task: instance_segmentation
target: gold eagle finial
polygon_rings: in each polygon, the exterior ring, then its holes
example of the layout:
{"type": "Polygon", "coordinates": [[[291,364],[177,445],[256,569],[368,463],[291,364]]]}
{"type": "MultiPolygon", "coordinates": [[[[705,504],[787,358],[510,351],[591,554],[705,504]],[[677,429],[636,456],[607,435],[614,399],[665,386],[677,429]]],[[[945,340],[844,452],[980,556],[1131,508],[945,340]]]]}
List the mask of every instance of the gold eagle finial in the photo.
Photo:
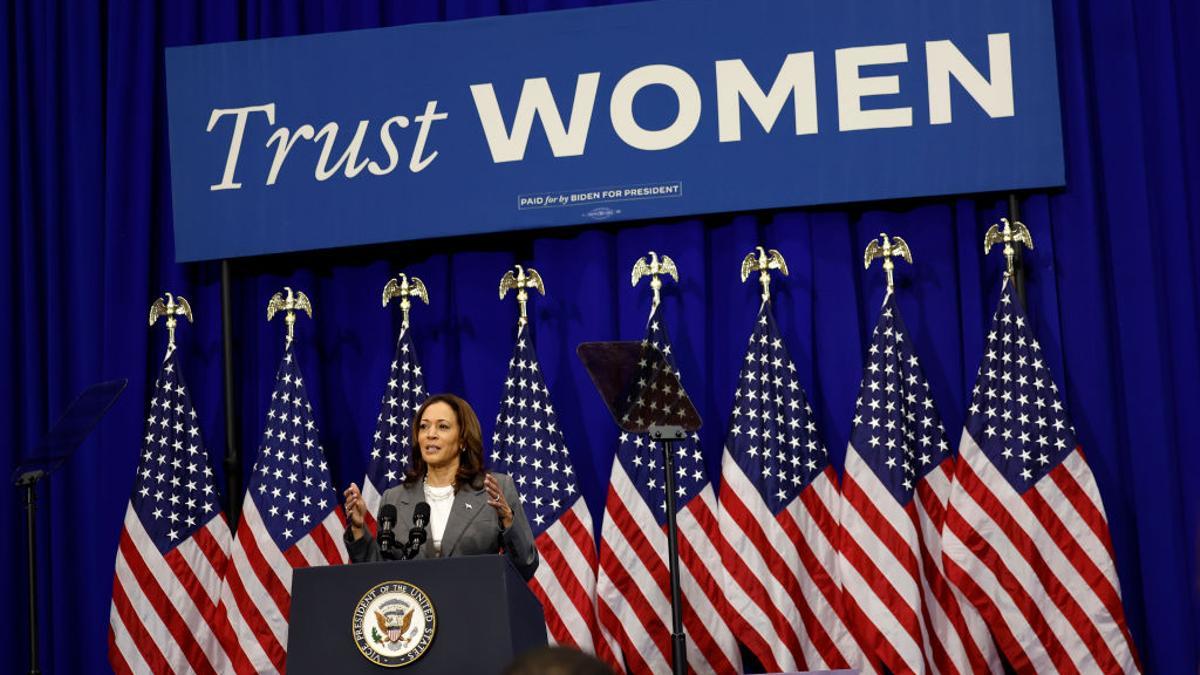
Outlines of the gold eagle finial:
{"type": "Polygon", "coordinates": [[[763,246],[756,246],[756,251],[751,252],[746,255],[741,265],[741,279],[744,284],[753,272],[758,271],[760,284],[762,285],[762,300],[764,304],[769,301],[770,295],[770,270],[777,270],[787,277],[789,273],[785,260],[779,251],[774,249],[765,250],[763,246]]]}
{"type": "Polygon", "coordinates": [[[402,312],[402,328],[407,328],[409,324],[409,314],[412,304],[410,297],[420,298],[427,306],[429,303],[428,292],[422,280],[415,276],[410,277],[402,272],[386,283],[382,293],[382,306],[386,308],[389,301],[393,298],[400,298],[400,305],[402,312]]]}
{"type": "Polygon", "coordinates": [[[287,344],[291,344],[294,338],[294,325],[297,311],[304,311],[311,319],[313,313],[312,306],[306,294],[301,291],[295,291],[290,287],[285,286],[286,298],[283,293],[277,292],[270,300],[267,307],[267,320],[270,321],[279,310],[285,312],[285,321],[287,329],[287,344]]]}
{"type": "Polygon", "coordinates": [[[641,278],[647,276],[651,277],[650,285],[654,294],[651,311],[651,315],[660,303],[660,292],[662,285],[660,275],[669,275],[674,281],[678,283],[678,271],[672,259],[665,255],[660,257],[653,251],[649,251],[650,263],[646,262],[646,257],[639,258],[633,266],[631,283],[635,288],[641,278]]]}
{"type": "Polygon", "coordinates": [[[886,274],[887,284],[887,293],[891,293],[894,287],[893,280],[893,273],[894,267],[893,258],[900,258],[911,264],[912,260],[910,249],[904,239],[898,236],[890,237],[885,233],[880,233],[880,239],[874,239],[867,246],[864,255],[864,269],[869,269],[872,261],[878,258],[883,260],[882,266],[886,274]]]}
{"type": "Polygon", "coordinates": [[[163,294],[167,301],[165,303],[162,296],[153,302],[149,311],[149,325],[153,327],[159,318],[165,316],[168,333],[168,351],[173,350],[175,346],[175,330],[177,323],[177,316],[184,316],[189,322],[193,322],[192,310],[187,300],[182,296],[176,296],[168,292],[163,294]]]}
{"type": "Polygon", "coordinates": [[[1007,264],[1006,274],[1009,278],[1013,277],[1015,268],[1014,261],[1017,250],[1014,244],[1020,244],[1032,250],[1034,247],[1030,233],[1024,224],[1015,220],[1011,222],[1006,218],[1001,218],[1003,229],[997,224],[993,224],[985,234],[984,243],[985,256],[994,245],[1001,242],[1004,246],[1003,250],[1007,264]]]}
{"type": "Polygon", "coordinates": [[[539,273],[533,268],[524,268],[520,265],[514,265],[515,275],[513,270],[506,271],[499,283],[499,298],[503,300],[510,289],[516,289],[516,295],[520,308],[519,327],[527,324],[527,313],[528,289],[536,289],[541,295],[545,295],[544,283],[539,273]]]}

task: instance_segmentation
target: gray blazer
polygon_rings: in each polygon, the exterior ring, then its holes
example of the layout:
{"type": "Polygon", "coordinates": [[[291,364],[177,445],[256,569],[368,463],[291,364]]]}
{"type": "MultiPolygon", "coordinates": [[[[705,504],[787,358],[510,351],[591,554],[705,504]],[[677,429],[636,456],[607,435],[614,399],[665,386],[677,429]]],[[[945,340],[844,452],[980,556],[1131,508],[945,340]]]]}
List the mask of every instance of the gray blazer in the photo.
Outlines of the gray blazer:
{"type": "MultiPolygon", "coordinates": [[[[539,556],[533,540],[532,532],[513,482],[506,474],[492,473],[513,512],[513,523],[509,529],[503,531],[497,511],[489,505],[481,474],[474,483],[457,490],[442,538],[442,557],[494,554],[502,550],[520,574],[527,580],[531,579],[539,563],[539,556]]],[[[380,505],[391,504],[397,508],[396,539],[399,544],[407,541],[407,532],[412,526],[414,510],[417,504],[425,500],[422,483],[418,481],[411,484],[401,484],[385,491],[380,505]]],[[[344,537],[351,562],[366,562],[383,560],[376,540],[368,529],[360,539],[354,540],[352,531],[347,527],[344,537]]],[[[428,537],[426,544],[418,554],[417,559],[434,558],[432,537],[428,537]]]]}

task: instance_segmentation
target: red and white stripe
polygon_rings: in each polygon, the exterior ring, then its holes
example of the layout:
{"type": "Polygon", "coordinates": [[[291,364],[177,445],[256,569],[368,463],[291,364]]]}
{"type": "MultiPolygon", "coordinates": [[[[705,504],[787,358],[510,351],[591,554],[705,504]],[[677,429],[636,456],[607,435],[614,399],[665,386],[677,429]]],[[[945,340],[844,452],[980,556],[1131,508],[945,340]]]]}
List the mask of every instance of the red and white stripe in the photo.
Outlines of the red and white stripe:
{"type": "Polygon", "coordinates": [[[848,448],[842,484],[842,538],[839,546],[845,605],[851,629],[891,673],[917,673],[958,674],[1002,672],[1001,662],[980,614],[946,581],[942,565],[941,527],[944,520],[954,462],[950,456],[917,483],[914,498],[906,507],[900,505],[851,443],[848,448]]]}
{"type": "Polygon", "coordinates": [[[571,646],[586,652],[599,655],[603,659],[612,663],[615,659],[612,647],[600,637],[594,606],[597,558],[593,534],[591,515],[583,498],[579,497],[572,507],[536,538],[535,543],[542,561],[529,585],[544,607],[548,639],[551,644],[571,646]]]}
{"type": "MultiPolygon", "coordinates": [[[[597,610],[602,633],[612,644],[617,668],[624,666],[632,673],[662,673],[671,671],[671,608],[667,535],[664,526],[659,526],[653,512],[640,496],[618,458],[614,461],[602,529],[597,584],[597,610]]],[[[729,622],[734,612],[726,600],[722,588],[725,574],[714,539],[720,539],[716,515],[716,505],[711,486],[707,486],[677,512],[681,594],[688,665],[698,673],[741,673],[741,659],[729,622]]]]}
{"type": "Polygon", "coordinates": [[[364,477],[362,489],[361,488],[360,493],[365,505],[364,524],[368,529],[372,536],[376,536],[378,524],[374,516],[382,506],[382,496],[380,492],[373,483],[369,475],[364,477]]]}
{"type": "Polygon", "coordinates": [[[944,560],[948,578],[980,609],[1005,657],[1018,672],[1132,673],[1141,671],[1123,612],[1105,513],[1095,482],[1079,447],[1023,494],[1017,492],[983,453],[970,434],[964,431],[943,533],[944,560]]]}
{"type": "Polygon", "coordinates": [[[797,498],[775,516],[762,498],[756,486],[726,450],[722,458],[722,485],[720,493],[719,540],[728,573],[724,586],[732,609],[730,622],[737,636],[769,671],[820,670],[854,667],[867,673],[875,670],[849,632],[841,612],[841,585],[835,544],[838,538],[837,512],[840,500],[832,467],[825,468],[797,498]]]}
{"type": "Polygon", "coordinates": [[[221,673],[229,671],[230,661],[220,643],[217,617],[219,594],[230,544],[230,533],[224,514],[218,514],[186,540],[163,555],[150,538],[131,503],[127,510],[117,552],[109,630],[109,661],[116,673],[172,672],[221,673]]]}
{"type": "Polygon", "coordinates": [[[234,658],[234,667],[237,673],[284,672],[293,569],[313,566],[343,564],[349,560],[341,537],[345,527],[340,505],[332,510],[324,520],[287,550],[280,550],[266,529],[251,492],[246,494],[241,520],[233,545],[220,600],[228,622],[221,633],[226,649],[234,658]]]}

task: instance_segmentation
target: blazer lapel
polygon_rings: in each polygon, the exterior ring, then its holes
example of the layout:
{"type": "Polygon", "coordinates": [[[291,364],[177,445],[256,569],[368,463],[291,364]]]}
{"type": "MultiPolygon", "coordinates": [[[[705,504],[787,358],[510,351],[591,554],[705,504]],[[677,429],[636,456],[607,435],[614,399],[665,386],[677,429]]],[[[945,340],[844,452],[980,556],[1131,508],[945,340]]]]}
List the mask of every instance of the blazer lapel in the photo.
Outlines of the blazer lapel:
{"type": "Polygon", "coordinates": [[[488,506],[486,494],[482,489],[476,489],[472,486],[465,486],[456,494],[442,539],[442,557],[447,557],[453,553],[462,535],[474,519],[488,506]]]}
{"type": "Polygon", "coordinates": [[[405,532],[412,527],[412,521],[415,504],[421,500],[417,498],[421,488],[419,483],[407,484],[402,483],[397,493],[396,503],[397,509],[397,522],[395,526],[398,531],[402,530],[405,532]]]}

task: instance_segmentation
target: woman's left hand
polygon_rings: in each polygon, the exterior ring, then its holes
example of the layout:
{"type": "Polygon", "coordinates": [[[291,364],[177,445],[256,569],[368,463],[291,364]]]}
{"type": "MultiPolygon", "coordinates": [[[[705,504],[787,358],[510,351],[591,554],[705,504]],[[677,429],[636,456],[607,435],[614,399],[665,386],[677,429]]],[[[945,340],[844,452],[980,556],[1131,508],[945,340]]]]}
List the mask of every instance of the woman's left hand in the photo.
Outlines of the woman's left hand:
{"type": "Polygon", "coordinates": [[[485,477],[484,486],[488,494],[488,504],[496,509],[498,515],[503,528],[507,530],[512,526],[513,518],[513,512],[498,484],[493,475],[489,474],[485,477]]]}

